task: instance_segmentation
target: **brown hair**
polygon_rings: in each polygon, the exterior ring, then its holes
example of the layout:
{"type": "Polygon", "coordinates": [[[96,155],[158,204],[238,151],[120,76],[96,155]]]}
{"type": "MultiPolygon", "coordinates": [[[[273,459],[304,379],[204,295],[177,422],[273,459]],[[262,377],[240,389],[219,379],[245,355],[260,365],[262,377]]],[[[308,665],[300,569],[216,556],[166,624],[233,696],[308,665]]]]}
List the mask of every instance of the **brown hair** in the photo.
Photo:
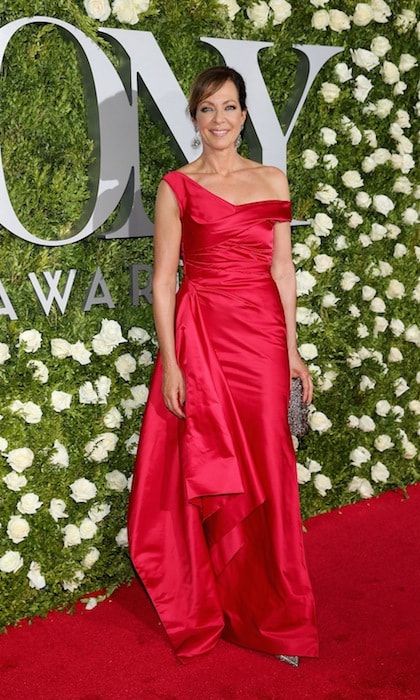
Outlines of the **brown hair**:
{"type": "Polygon", "coordinates": [[[218,90],[227,80],[231,80],[237,88],[240,106],[242,110],[246,110],[246,87],[242,75],[233,68],[223,65],[208,68],[198,74],[195,79],[191,88],[187,109],[192,119],[196,119],[196,112],[199,103],[218,90]]]}

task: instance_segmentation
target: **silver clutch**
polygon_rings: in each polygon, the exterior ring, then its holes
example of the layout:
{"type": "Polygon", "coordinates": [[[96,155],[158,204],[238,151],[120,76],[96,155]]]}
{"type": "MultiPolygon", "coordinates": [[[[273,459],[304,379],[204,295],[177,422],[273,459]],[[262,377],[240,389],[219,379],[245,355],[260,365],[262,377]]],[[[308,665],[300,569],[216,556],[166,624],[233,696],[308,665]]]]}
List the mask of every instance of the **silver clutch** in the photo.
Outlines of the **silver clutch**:
{"type": "Polygon", "coordinates": [[[297,437],[301,437],[309,431],[308,414],[308,406],[303,399],[303,385],[300,377],[292,377],[290,397],[288,411],[288,420],[291,433],[297,437]]]}

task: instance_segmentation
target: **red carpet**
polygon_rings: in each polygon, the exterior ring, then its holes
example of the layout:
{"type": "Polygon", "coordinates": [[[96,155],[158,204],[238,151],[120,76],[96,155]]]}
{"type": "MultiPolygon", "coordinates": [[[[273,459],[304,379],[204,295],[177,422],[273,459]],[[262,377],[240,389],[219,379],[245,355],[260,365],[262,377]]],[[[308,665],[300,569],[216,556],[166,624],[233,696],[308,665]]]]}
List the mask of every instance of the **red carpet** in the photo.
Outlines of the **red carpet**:
{"type": "Polygon", "coordinates": [[[88,611],[79,603],[75,616],[60,611],[11,628],[0,639],[0,697],[5,700],[169,700],[193,698],[197,700],[276,699],[299,700],[303,698],[334,700],[372,699],[393,700],[420,698],[420,563],[419,558],[420,488],[420,484],[407,487],[408,499],[400,489],[309,519],[305,535],[306,551],[317,604],[320,633],[320,659],[302,658],[300,667],[295,668],[262,654],[237,647],[221,640],[212,652],[186,665],[181,665],[174,659],[155,611],[137,580],[115,592],[111,599],[88,611]]]}

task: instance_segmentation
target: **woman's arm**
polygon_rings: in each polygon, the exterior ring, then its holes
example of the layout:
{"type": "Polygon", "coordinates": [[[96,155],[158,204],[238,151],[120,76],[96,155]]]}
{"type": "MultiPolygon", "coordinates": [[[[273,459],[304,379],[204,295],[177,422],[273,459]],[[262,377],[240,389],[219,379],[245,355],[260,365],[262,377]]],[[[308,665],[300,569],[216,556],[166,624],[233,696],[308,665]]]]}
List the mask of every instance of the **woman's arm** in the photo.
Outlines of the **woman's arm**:
{"type": "Polygon", "coordinates": [[[179,262],[182,227],[179,215],[179,208],[175,195],[170,186],[162,179],[158,187],[155,206],[154,237],[154,254],[152,284],[152,302],[154,319],[163,369],[163,393],[166,406],[179,417],[186,417],[179,404],[185,401],[185,384],[176,358],[175,345],[174,315],[175,311],[176,278],[179,262]]]}
{"type": "MultiPolygon", "coordinates": [[[[275,282],[280,296],[285,316],[290,373],[290,378],[298,376],[302,379],[303,387],[303,400],[308,403],[312,402],[313,392],[313,383],[309,370],[299,354],[297,346],[296,312],[297,300],[296,273],[292,257],[291,227],[290,222],[275,222],[274,229],[273,256],[270,271],[275,282]]],[[[279,168],[272,168],[272,176],[277,182],[275,189],[279,199],[289,200],[290,196],[287,176],[279,168]]]]}

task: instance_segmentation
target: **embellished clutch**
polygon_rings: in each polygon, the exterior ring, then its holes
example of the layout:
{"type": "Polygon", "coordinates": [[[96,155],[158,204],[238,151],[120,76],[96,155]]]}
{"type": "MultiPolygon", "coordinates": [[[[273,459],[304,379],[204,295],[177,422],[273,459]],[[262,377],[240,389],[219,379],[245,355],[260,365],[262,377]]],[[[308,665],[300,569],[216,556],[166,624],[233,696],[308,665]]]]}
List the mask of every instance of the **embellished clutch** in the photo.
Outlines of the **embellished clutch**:
{"type": "Polygon", "coordinates": [[[308,414],[308,406],[303,399],[303,385],[300,377],[292,377],[290,397],[288,411],[288,420],[291,433],[297,437],[301,437],[309,431],[308,414]]]}

